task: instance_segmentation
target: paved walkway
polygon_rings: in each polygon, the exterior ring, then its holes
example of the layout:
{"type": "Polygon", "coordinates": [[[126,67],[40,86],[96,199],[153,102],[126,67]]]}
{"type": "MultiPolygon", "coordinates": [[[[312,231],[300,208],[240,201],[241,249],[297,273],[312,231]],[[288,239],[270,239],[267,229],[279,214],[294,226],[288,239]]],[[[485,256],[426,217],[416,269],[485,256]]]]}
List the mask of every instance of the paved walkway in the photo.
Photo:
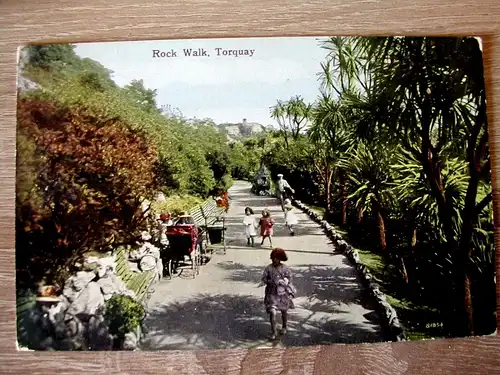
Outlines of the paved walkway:
{"type": "Polygon", "coordinates": [[[337,343],[383,342],[377,315],[369,306],[354,269],[343,255],[333,253],[333,246],[316,223],[296,209],[299,220],[296,236],[291,237],[284,226],[284,217],[276,199],[268,197],[258,197],[250,194],[250,183],[236,182],[230,191],[231,204],[226,223],[228,228],[227,235],[229,246],[226,255],[215,253],[209,263],[201,267],[200,274],[193,280],[187,273],[171,280],[166,279],[157,284],[149,303],[149,314],[145,322],[147,333],[141,345],[143,350],[176,349],[216,349],[296,346],[337,343]],[[252,207],[257,216],[263,208],[268,207],[277,222],[272,245],[286,249],[289,259],[287,263],[292,270],[297,293],[295,301],[296,308],[290,311],[288,333],[277,342],[269,342],[266,338],[270,330],[263,304],[264,288],[258,286],[263,269],[269,262],[270,249],[267,240],[263,247],[259,246],[260,238],[254,248],[246,246],[242,222],[245,205],[252,207]]]}

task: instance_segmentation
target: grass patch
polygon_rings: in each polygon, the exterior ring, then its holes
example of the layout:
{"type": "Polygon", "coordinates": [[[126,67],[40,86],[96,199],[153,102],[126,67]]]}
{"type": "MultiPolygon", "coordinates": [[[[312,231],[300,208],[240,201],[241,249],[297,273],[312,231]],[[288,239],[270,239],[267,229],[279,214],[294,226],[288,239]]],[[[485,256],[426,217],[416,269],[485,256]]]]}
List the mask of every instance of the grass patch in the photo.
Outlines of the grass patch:
{"type": "Polygon", "coordinates": [[[323,216],[325,212],[325,209],[322,207],[315,206],[311,205],[307,205],[310,209],[323,216]]]}
{"type": "MultiPolygon", "coordinates": [[[[366,248],[360,248],[355,246],[360,244],[355,238],[351,238],[348,231],[342,229],[334,223],[330,223],[338,233],[355,248],[359,255],[361,263],[367,267],[375,282],[379,285],[380,289],[386,296],[387,302],[395,309],[402,324],[409,340],[417,340],[444,337],[443,328],[439,318],[439,312],[435,309],[425,306],[417,305],[401,296],[402,292],[399,286],[391,283],[391,276],[382,256],[375,253],[366,248]]],[[[315,206],[308,206],[314,211],[321,215],[325,212],[324,208],[315,206]]]]}

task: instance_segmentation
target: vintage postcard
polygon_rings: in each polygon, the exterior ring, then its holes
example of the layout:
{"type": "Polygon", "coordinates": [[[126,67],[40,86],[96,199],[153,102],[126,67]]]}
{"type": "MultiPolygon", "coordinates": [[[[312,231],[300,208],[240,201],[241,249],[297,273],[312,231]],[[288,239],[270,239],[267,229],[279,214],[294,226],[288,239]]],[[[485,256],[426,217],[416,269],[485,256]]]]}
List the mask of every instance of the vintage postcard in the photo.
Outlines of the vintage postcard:
{"type": "Polygon", "coordinates": [[[415,37],[320,37],[215,39],[38,45],[23,46],[19,51],[17,129],[16,234],[17,347],[35,350],[136,350],[262,348],[412,340],[494,334],[496,328],[495,259],[489,141],[481,39],[471,37],[449,38],[415,37]]]}

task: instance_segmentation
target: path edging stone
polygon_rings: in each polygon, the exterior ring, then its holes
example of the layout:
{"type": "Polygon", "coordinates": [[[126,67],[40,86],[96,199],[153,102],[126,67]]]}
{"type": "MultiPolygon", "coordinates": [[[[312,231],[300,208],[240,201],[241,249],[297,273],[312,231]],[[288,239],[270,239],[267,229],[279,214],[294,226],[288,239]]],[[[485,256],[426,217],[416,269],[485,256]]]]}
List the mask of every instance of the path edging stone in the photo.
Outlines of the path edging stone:
{"type": "Polygon", "coordinates": [[[366,266],[361,263],[359,255],[355,249],[343,239],[341,235],[335,231],[334,227],[327,222],[323,217],[298,200],[294,200],[293,204],[298,208],[307,214],[310,218],[321,226],[327,236],[341,253],[347,257],[350,262],[354,265],[356,270],[361,277],[363,283],[376,303],[378,312],[381,316],[383,323],[388,329],[390,336],[393,341],[407,341],[404,329],[398,318],[395,310],[387,301],[385,294],[380,291],[379,285],[375,282],[373,277],[370,273],[366,266]]]}

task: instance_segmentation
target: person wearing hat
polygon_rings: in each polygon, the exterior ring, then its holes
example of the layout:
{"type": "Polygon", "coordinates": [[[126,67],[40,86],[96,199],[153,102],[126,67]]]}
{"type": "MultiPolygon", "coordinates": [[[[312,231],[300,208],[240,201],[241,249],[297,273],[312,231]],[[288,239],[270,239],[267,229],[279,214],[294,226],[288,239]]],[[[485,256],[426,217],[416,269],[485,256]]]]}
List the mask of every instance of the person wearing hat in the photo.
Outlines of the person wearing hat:
{"type": "Polygon", "coordinates": [[[177,221],[175,222],[175,226],[182,225],[191,225],[195,224],[193,219],[191,215],[190,215],[185,212],[183,212],[177,217],[177,221]]]}
{"type": "Polygon", "coordinates": [[[285,211],[284,206],[284,200],[289,197],[288,196],[288,191],[291,191],[291,193],[295,193],[295,192],[289,184],[283,177],[283,174],[278,174],[277,177],[278,177],[277,186],[278,193],[282,210],[285,211]]]}
{"type": "Polygon", "coordinates": [[[297,224],[298,224],[298,220],[294,212],[293,211],[293,207],[290,198],[286,198],[284,204],[285,220],[285,224],[287,227],[291,235],[294,236],[295,234],[293,226],[297,224]]]}

